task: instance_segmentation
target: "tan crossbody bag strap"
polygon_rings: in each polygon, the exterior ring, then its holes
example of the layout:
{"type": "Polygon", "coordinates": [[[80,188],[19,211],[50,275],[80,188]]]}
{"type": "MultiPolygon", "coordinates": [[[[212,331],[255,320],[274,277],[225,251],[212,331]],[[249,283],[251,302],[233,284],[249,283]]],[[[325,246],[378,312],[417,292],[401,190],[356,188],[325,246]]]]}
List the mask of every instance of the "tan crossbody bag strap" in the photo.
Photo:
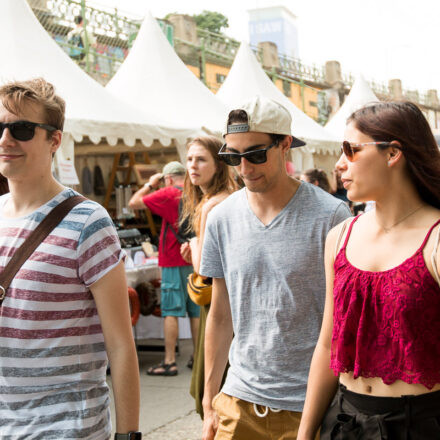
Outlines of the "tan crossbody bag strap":
{"type": "Polygon", "coordinates": [[[72,209],[76,205],[88,199],[81,196],[74,196],[65,200],[55,207],[42,221],[15,252],[7,265],[0,274],[0,305],[1,305],[8,289],[10,284],[18,271],[24,263],[32,254],[35,250],[50,233],[72,209]]]}
{"type": "Polygon", "coordinates": [[[438,229],[434,247],[431,258],[432,266],[437,282],[440,287],[440,277],[438,272],[437,263],[437,253],[439,245],[440,237],[440,226],[438,229]]]}
{"type": "Polygon", "coordinates": [[[349,218],[345,220],[342,225],[336,242],[334,253],[334,259],[336,259],[336,258],[343,235],[347,225],[351,219],[352,218],[349,218]]]}

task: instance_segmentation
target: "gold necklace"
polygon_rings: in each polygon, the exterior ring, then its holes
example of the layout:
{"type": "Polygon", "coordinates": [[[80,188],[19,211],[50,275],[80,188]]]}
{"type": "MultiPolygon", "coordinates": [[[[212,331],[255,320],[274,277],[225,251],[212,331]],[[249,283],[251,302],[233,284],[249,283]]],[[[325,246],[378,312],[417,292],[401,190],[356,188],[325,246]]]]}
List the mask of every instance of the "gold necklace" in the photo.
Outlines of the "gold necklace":
{"type": "Polygon", "coordinates": [[[416,212],[421,209],[424,205],[425,204],[422,204],[412,211],[404,216],[404,217],[400,219],[395,223],[392,225],[388,227],[383,226],[377,219],[377,217],[376,216],[376,220],[379,225],[383,229],[385,233],[389,233],[389,231],[397,225],[399,224],[416,212]]]}

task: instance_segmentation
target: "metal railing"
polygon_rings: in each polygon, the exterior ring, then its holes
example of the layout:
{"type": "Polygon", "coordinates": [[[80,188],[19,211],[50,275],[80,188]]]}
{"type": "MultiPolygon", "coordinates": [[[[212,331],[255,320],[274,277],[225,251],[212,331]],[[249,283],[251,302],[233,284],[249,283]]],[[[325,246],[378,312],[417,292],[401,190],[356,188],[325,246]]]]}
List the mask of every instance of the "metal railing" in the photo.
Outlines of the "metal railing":
{"type": "MultiPolygon", "coordinates": [[[[431,108],[432,104],[428,93],[421,93],[417,90],[413,90],[402,88],[402,97],[406,99],[431,108]]],[[[374,81],[369,81],[368,83],[375,94],[380,98],[391,98],[392,94],[388,85],[382,82],[374,81]]],[[[351,88],[356,78],[351,74],[343,76],[343,83],[351,88]]]]}
{"type": "MultiPolygon", "coordinates": [[[[142,20],[115,9],[106,8],[100,5],[93,6],[93,2],[84,0],[28,0],[35,14],[45,29],[70,56],[73,50],[80,50],[83,54],[78,64],[92,76],[104,84],[112,77],[126,57],[138,33],[142,20]],[[74,17],[82,14],[87,29],[97,41],[94,45],[90,45],[86,34],[84,47],[80,48],[67,42],[67,34],[75,27],[74,17]]],[[[192,43],[173,37],[173,25],[163,20],[157,20],[166,36],[184,62],[199,67],[201,80],[206,83],[206,61],[215,62],[228,66],[232,64],[240,43],[234,39],[199,28],[197,30],[197,43],[192,43]]],[[[304,81],[325,84],[325,68],[305,64],[298,59],[279,54],[280,68],[275,71],[266,71],[271,76],[276,75],[284,80],[298,84],[302,87],[309,87],[304,81]]],[[[427,94],[405,89],[402,95],[421,104],[429,106],[430,102],[427,94]]],[[[372,81],[370,85],[375,93],[383,98],[391,95],[388,86],[380,82],[372,81]]],[[[350,88],[354,81],[354,75],[344,73],[342,80],[350,88]]],[[[257,48],[253,48],[258,60],[262,61],[261,51],[257,48]]],[[[320,97],[317,103],[318,108],[325,107],[320,97]]],[[[207,84],[208,87],[214,88],[213,85],[207,84]]]]}
{"type": "Polygon", "coordinates": [[[311,81],[319,83],[325,83],[325,71],[324,67],[317,67],[314,65],[312,66],[304,64],[301,60],[281,54],[279,54],[280,72],[285,75],[295,76],[304,80],[311,81]]]}
{"type": "MultiPolygon", "coordinates": [[[[105,84],[115,73],[126,57],[138,33],[142,20],[127,16],[116,9],[105,9],[105,7],[93,7],[90,2],[83,0],[28,0],[37,18],[47,31],[63,49],[69,55],[80,52],[81,56],[76,57],[79,65],[96,79],[105,84]],[[67,35],[75,27],[74,18],[80,14],[84,20],[84,26],[88,30],[84,34],[84,43],[82,48],[71,44],[67,41],[67,35]],[[88,37],[91,33],[96,44],[91,45],[88,37]]],[[[163,21],[158,22],[170,42],[173,43],[173,26],[163,21]]]]}
{"type": "Polygon", "coordinates": [[[203,44],[203,47],[206,52],[218,57],[223,58],[230,60],[234,59],[240,45],[238,41],[220,34],[217,34],[204,29],[198,28],[197,30],[197,34],[201,47],[203,44]]]}

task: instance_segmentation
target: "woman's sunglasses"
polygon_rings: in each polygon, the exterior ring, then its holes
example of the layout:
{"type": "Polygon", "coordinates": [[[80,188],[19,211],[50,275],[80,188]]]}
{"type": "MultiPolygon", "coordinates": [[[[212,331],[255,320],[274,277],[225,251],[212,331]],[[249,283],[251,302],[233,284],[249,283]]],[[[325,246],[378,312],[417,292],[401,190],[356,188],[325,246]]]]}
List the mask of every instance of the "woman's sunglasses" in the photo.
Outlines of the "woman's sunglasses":
{"type": "Polygon", "coordinates": [[[5,129],[8,128],[10,133],[14,139],[21,141],[29,141],[34,137],[35,133],[35,127],[39,127],[44,129],[50,132],[56,131],[57,128],[46,124],[36,123],[28,121],[14,121],[16,122],[6,123],[0,122],[0,138],[2,137],[5,129]]]}
{"type": "Polygon", "coordinates": [[[341,146],[341,150],[342,152],[350,162],[354,162],[356,153],[360,151],[364,146],[371,145],[375,145],[381,147],[387,147],[392,143],[390,142],[379,142],[357,143],[351,143],[348,141],[343,141],[342,145],[341,146]]]}
{"type": "Polygon", "coordinates": [[[224,152],[225,147],[226,149],[226,144],[223,145],[218,154],[219,154],[220,159],[224,161],[227,165],[232,166],[236,166],[240,165],[242,157],[248,161],[254,164],[261,164],[267,162],[267,151],[272,148],[278,145],[278,140],[267,147],[263,149],[258,150],[254,150],[242,153],[234,153],[224,152]]]}

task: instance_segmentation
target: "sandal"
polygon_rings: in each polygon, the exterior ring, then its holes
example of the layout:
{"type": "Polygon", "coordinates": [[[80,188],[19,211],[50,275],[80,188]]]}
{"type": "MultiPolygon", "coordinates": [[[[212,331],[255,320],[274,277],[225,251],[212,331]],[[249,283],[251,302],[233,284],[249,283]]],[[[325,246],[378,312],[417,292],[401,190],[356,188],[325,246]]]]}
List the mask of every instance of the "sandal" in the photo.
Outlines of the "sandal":
{"type": "Polygon", "coordinates": [[[176,362],[171,363],[167,364],[163,361],[162,362],[154,366],[150,367],[147,371],[147,375],[156,376],[176,376],[178,373],[176,362]],[[174,368],[176,369],[171,369],[174,368]]]}
{"type": "Polygon", "coordinates": [[[194,360],[193,356],[191,356],[187,364],[187,366],[190,370],[191,369],[193,368],[194,360]]]}

